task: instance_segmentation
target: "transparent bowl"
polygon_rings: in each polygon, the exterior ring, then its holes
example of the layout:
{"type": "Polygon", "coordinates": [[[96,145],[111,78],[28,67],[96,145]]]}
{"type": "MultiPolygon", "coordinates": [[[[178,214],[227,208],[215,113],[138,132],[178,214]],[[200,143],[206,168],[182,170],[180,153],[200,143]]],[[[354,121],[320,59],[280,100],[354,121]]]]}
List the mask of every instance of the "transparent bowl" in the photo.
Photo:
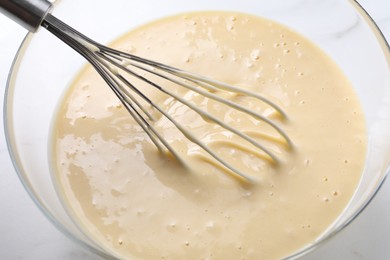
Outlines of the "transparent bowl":
{"type": "MultiPolygon", "coordinates": [[[[219,1],[199,0],[195,1],[181,0],[113,0],[109,2],[101,0],[65,1],[56,4],[53,14],[101,43],[109,42],[132,28],[158,18],[183,12],[202,10],[224,10],[244,12],[270,18],[291,27],[316,43],[337,62],[352,83],[361,101],[366,116],[369,138],[368,151],[363,178],[353,199],[335,224],[331,227],[319,239],[288,258],[297,258],[314,249],[348,225],[367,205],[377,192],[389,171],[390,157],[390,54],[388,45],[369,15],[355,1],[341,0],[324,1],[320,0],[303,1],[267,0],[231,0],[219,1]]],[[[70,238],[95,253],[108,258],[112,257],[78,229],[63,207],[54,187],[49,169],[49,141],[51,125],[57,105],[67,87],[77,72],[85,62],[80,56],[42,28],[36,35],[28,34],[20,48],[15,60],[9,79],[5,99],[5,122],[6,137],[10,154],[17,172],[24,186],[36,204],[54,225],[70,238]]]]}

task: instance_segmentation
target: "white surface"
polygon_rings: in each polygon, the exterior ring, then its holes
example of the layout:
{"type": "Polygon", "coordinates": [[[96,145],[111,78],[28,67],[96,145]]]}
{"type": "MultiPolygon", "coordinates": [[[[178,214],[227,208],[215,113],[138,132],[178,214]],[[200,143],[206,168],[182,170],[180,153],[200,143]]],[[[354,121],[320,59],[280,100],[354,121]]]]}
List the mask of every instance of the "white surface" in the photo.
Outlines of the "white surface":
{"type": "MultiPolygon", "coordinates": [[[[56,229],[37,208],[24,189],[15,172],[8,154],[5,141],[3,128],[0,128],[0,204],[1,208],[0,219],[0,259],[72,259],[77,260],[98,258],[72,242],[56,229]]],[[[390,181],[387,181],[367,209],[348,227],[320,249],[309,255],[305,259],[366,259],[375,260],[390,259],[390,181]]],[[[0,15],[0,106],[3,107],[3,96],[8,72],[17,49],[25,34],[24,30],[0,15]]],[[[390,0],[361,0],[360,2],[376,21],[390,42],[390,0]]],[[[1,112],[0,118],[2,122],[3,116],[1,112]]]]}

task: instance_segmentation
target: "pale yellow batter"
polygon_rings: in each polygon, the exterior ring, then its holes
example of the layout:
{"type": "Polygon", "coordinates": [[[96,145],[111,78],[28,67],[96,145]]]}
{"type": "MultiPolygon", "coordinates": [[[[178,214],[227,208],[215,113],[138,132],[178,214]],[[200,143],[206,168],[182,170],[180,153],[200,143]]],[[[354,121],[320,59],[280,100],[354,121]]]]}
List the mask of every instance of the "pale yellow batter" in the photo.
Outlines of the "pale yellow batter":
{"type": "Polygon", "coordinates": [[[152,23],[129,33],[112,46],[134,54],[195,72],[260,93],[283,108],[289,118],[283,119],[268,105],[250,98],[232,95],[225,96],[265,115],[286,131],[294,145],[290,148],[276,132],[265,124],[184,90],[176,91],[200,107],[217,115],[227,123],[248,133],[271,149],[282,162],[277,165],[268,160],[234,149],[229,142],[243,142],[218,127],[213,127],[187,108],[161,94],[145,89],[157,103],[164,107],[178,120],[222,155],[258,181],[248,184],[207,162],[198,148],[181,137],[164,118],[160,118],[155,124],[178,151],[186,162],[187,168],[159,152],[105,84],[91,68],[84,69],[73,83],[60,107],[53,132],[55,177],[62,198],[71,215],[83,230],[109,252],[120,258],[133,259],[279,259],[287,256],[315,241],[337,218],[348,204],[359,182],[365,160],[366,138],[364,116],[352,87],[337,66],[320,50],[305,38],[274,22],[243,14],[211,12],[181,15],[152,23]]]}

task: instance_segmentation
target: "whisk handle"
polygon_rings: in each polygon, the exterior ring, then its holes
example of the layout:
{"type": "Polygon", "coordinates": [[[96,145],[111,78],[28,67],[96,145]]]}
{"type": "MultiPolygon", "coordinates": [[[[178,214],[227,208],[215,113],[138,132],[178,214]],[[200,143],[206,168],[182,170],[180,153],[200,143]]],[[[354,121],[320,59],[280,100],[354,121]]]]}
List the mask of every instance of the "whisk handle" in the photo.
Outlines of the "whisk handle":
{"type": "Polygon", "coordinates": [[[24,27],[31,32],[35,32],[38,28],[48,12],[51,9],[52,5],[49,1],[45,0],[0,0],[0,11],[20,25],[24,27]]]}

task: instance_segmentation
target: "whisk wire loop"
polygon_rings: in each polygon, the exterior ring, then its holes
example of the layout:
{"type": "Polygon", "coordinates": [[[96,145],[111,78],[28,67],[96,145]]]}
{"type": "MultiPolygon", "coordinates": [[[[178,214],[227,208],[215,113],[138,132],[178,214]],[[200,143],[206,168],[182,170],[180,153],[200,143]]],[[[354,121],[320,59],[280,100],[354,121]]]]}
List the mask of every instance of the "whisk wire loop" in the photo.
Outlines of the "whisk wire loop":
{"type": "Polygon", "coordinates": [[[256,119],[264,122],[278,132],[289,148],[293,146],[292,142],[286,133],[276,124],[266,117],[232,101],[220,97],[214,92],[223,91],[255,98],[267,104],[280,114],[284,120],[288,117],[279,106],[257,93],[204,77],[194,73],[182,70],[163,64],[104,46],[87,37],[50,14],[48,14],[41,25],[83,56],[92,65],[113,91],[130,114],[146,133],[160,151],[168,150],[173,156],[184,164],[178,154],[153,125],[155,119],[133,94],[135,94],[160,113],[172,123],[187,139],[197,145],[227,169],[245,180],[253,181],[253,178],[230,164],[198,138],[192,134],[170,114],[148,97],[125,77],[120,72],[124,72],[166,94],[194,111],[206,121],[213,122],[228,131],[238,136],[259,149],[270,157],[271,161],[278,165],[279,160],[270,149],[247,134],[229,125],[208,112],[198,107],[172,91],[147,78],[129,67],[131,67],[183,87],[215,101],[247,114],[256,119]]]}

